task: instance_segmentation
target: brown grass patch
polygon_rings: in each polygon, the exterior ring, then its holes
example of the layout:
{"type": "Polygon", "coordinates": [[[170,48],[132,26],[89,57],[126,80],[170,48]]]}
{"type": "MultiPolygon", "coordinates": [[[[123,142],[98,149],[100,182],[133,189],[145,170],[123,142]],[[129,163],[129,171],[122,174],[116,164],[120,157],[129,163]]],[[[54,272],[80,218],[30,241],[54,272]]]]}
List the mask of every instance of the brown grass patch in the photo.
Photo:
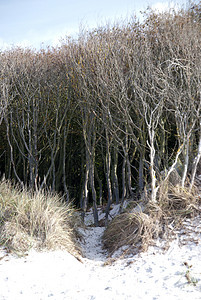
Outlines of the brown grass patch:
{"type": "Polygon", "coordinates": [[[123,246],[128,245],[135,248],[139,246],[139,242],[144,250],[146,250],[149,243],[148,243],[156,232],[156,228],[154,225],[153,221],[147,214],[143,213],[130,213],[126,212],[121,214],[117,216],[110,222],[103,235],[103,244],[105,248],[109,250],[110,254],[114,253],[118,249],[123,246]]]}
{"type": "Polygon", "coordinates": [[[5,246],[7,249],[20,255],[27,252],[31,247],[40,250],[45,249],[49,250],[64,249],[74,255],[78,254],[80,250],[76,240],[76,233],[74,221],[74,209],[64,204],[58,196],[42,192],[32,193],[25,190],[21,192],[17,187],[6,181],[2,181],[0,184],[0,245],[5,246]]]}
{"type": "Polygon", "coordinates": [[[174,186],[169,184],[167,188],[164,183],[161,187],[159,194],[158,204],[163,212],[168,218],[172,219],[176,219],[180,218],[182,219],[186,217],[193,217],[195,214],[200,212],[200,208],[201,200],[199,195],[198,190],[194,185],[193,190],[189,191],[188,187],[174,186]]]}
{"type": "Polygon", "coordinates": [[[169,226],[170,222],[175,227],[181,225],[183,220],[188,217],[192,217],[196,214],[200,212],[199,206],[201,202],[195,187],[191,192],[186,188],[183,188],[179,186],[168,185],[164,182],[159,191],[157,204],[149,201],[146,205],[144,212],[135,213],[133,212],[125,212],[115,217],[108,225],[103,236],[103,244],[105,248],[109,250],[111,256],[115,251],[124,246],[128,245],[131,250],[136,249],[146,251],[149,245],[153,244],[154,240],[159,237],[165,237],[167,244],[172,234],[172,231],[169,226]]]}

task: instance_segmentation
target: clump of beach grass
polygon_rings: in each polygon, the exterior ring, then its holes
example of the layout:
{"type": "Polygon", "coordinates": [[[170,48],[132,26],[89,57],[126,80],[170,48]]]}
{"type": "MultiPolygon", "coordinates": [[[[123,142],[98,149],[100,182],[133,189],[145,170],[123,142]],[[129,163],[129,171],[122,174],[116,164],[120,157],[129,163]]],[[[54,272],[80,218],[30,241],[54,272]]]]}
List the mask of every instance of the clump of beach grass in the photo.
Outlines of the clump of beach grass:
{"type": "Polygon", "coordinates": [[[158,204],[167,217],[176,219],[180,217],[181,217],[181,219],[185,218],[186,216],[191,217],[200,211],[200,208],[199,208],[201,200],[197,187],[195,185],[190,191],[187,185],[183,187],[180,185],[174,185],[168,184],[168,186],[164,183],[165,184],[161,185],[161,190],[159,191],[159,195],[158,204]]]}
{"type": "Polygon", "coordinates": [[[132,249],[139,249],[146,251],[152,240],[153,236],[157,234],[157,228],[154,223],[153,219],[146,214],[142,212],[134,213],[136,212],[126,212],[116,216],[111,222],[110,222],[103,235],[103,243],[104,247],[108,250],[111,255],[121,247],[128,246],[132,249]]]}
{"type": "Polygon", "coordinates": [[[157,238],[165,238],[168,246],[169,239],[172,238],[173,230],[169,228],[178,228],[186,218],[190,218],[201,212],[200,211],[200,204],[201,200],[196,188],[195,186],[191,191],[187,188],[189,187],[174,186],[165,182],[161,184],[161,187],[158,194],[157,202],[147,201],[143,212],[141,211],[136,212],[133,208],[129,211],[128,210],[117,216],[109,223],[103,235],[103,246],[108,250],[110,255],[111,255],[121,247],[128,246],[129,250],[125,253],[132,251],[135,249],[143,251],[146,251],[150,245],[154,244],[157,238]]]}
{"type": "Polygon", "coordinates": [[[56,249],[66,250],[70,253],[76,256],[80,253],[80,249],[76,239],[76,228],[74,220],[75,211],[71,206],[64,203],[58,195],[45,192],[31,192],[25,189],[23,190],[7,181],[4,180],[0,182],[0,245],[5,247],[9,251],[22,255],[24,254],[32,248],[39,250],[58,250],[56,249]]]}

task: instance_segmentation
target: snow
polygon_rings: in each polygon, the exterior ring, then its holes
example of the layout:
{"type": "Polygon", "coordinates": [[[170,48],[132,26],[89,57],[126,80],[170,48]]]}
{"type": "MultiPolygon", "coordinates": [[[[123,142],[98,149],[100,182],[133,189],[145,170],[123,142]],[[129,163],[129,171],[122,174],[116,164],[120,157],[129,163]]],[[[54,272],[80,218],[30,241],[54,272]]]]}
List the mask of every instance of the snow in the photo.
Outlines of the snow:
{"type": "MultiPolygon", "coordinates": [[[[10,254],[6,254],[5,250],[1,247],[0,254],[0,300],[44,300],[48,299],[53,300],[78,300],[120,300],[135,299],[152,300],[157,299],[170,300],[201,299],[201,219],[198,217],[193,220],[187,220],[184,225],[182,230],[176,233],[176,237],[170,244],[169,250],[165,251],[162,246],[162,242],[159,240],[156,246],[151,246],[146,253],[142,253],[122,259],[117,260],[110,264],[106,264],[108,256],[107,252],[102,249],[101,241],[101,237],[104,231],[104,227],[97,227],[87,226],[86,229],[80,229],[84,237],[85,241],[82,246],[85,256],[81,262],[65,251],[43,252],[37,252],[33,250],[25,257],[18,258],[10,254]]],[[[92,223],[92,213],[90,210],[85,218],[88,225],[92,223]]],[[[118,207],[114,207],[111,215],[118,211],[118,207]]]]}

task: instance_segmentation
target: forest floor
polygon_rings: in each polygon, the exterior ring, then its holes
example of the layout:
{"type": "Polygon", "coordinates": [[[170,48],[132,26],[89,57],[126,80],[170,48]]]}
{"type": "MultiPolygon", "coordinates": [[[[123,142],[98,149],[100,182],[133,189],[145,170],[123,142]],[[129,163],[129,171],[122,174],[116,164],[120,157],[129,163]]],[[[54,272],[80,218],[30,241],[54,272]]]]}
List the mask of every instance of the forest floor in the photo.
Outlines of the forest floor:
{"type": "MultiPolygon", "coordinates": [[[[90,209],[85,219],[86,229],[80,228],[83,238],[82,245],[84,256],[80,261],[70,254],[64,251],[37,252],[31,249],[27,256],[21,258],[6,253],[5,249],[0,248],[0,300],[44,300],[48,299],[57,300],[62,300],[66,299],[71,300],[125,300],[129,299],[136,300],[141,299],[145,300],[168,299],[174,300],[201,299],[201,216],[198,216],[193,219],[186,219],[183,224],[182,229],[175,231],[175,238],[169,243],[169,247],[165,249],[163,240],[158,240],[154,246],[150,246],[147,252],[139,253],[115,260],[108,260],[108,254],[102,247],[102,243],[101,238],[105,228],[92,226],[93,220],[92,212],[90,209]]],[[[115,205],[109,214],[115,215],[119,207],[115,205]]],[[[118,257],[123,249],[114,253],[113,258],[118,257]]],[[[102,218],[102,211],[99,209],[99,217],[102,218]]]]}

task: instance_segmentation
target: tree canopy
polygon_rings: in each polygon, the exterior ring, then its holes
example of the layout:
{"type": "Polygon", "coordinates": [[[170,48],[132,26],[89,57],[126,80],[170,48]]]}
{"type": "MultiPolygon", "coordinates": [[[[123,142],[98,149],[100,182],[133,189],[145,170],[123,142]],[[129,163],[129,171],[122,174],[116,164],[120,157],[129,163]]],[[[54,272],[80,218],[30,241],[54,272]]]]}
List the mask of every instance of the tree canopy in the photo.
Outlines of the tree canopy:
{"type": "Polygon", "coordinates": [[[30,49],[15,48],[0,52],[0,169],[1,175],[34,189],[41,189],[45,188],[62,193],[67,201],[72,198],[85,214],[89,204],[93,202],[95,223],[98,224],[97,205],[107,204],[106,218],[112,201],[118,203],[126,198],[139,196],[145,188],[150,188],[150,201],[157,201],[157,192],[161,181],[168,178],[173,170],[177,170],[183,186],[190,180],[189,189],[193,186],[196,171],[201,155],[201,36],[200,5],[192,5],[189,9],[177,11],[173,10],[158,14],[149,9],[142,24],[133,16],[129,21],[101,27],[89,32],[82,32],[77,40],[65,39],[60,47],[37,51],[30,49]]]}

